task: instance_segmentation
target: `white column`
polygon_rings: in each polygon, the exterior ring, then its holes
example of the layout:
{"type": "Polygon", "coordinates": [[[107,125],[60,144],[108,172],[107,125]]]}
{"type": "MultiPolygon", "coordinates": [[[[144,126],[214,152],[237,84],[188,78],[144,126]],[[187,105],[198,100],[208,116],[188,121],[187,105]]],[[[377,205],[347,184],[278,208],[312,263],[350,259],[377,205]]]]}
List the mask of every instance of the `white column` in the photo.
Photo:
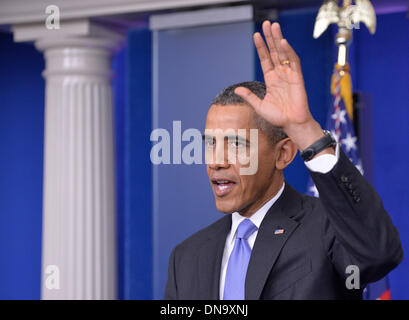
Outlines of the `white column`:
{"type": "Polygon", "coordinates": [[[116,267],[117,260],[116,253],[115,178],[114,145],[111,56],[114,49],[119,46],[121,38],[113,36],[57,36],[43,37],[36,41],[36,47],[44,53],[46,67],[43,74],[46,82],[44,153],[43,216],[42,273],[42,299],[113,299],[117,298],[116,267]]]}
{"type": "Polygon", "coordinates": [[[115,40],[86,37],[65,39],[41,40],[36,42],[37,48],[43,51],[46,62],[44,74],[46,81],[46,94],[44,160],[43,214],[42,299],[116,299],[116,245],[115,190],[113,130],[113,109],[111,81],[111,51],[117,44],[115,40]]]}

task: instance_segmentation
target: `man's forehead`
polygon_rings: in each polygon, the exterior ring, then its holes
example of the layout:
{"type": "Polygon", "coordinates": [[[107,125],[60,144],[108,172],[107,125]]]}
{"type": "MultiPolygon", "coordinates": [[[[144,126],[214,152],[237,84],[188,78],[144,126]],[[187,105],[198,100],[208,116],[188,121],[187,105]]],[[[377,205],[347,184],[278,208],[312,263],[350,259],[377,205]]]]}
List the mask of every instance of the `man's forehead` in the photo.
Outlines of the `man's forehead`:
{"type": "Polygon", "coordinates": [[[244,129],[257,128],[254,119],[254,111],[251,106],[243,105],[212,105],[209,109],[206,120],[206,128],[221,129],[229,128],[238,129],[244,129]]]}

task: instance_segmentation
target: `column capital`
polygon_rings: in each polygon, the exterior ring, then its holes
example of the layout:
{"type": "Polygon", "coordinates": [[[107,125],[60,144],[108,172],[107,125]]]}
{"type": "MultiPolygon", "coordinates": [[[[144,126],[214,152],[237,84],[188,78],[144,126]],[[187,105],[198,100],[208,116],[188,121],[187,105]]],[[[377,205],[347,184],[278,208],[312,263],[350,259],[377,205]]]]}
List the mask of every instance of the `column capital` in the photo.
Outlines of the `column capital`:
{"type": "Polygon", "coordinates": [[[120,49],[125,39],[124,30],[114,26],[107,26],[101,23],[92,21],[88,18],[83,19],[67,20],[62,22],[59,29],[47,29],[44,23],[33,23],[13,25],[12,29],[14,37],[14,41],[19,42],[27,42],[34,41],[37,49],[41,51],[45,51],[51,48],[65,48],[70,47],[93,48],[106,49],[114,52],[120,49]]]}
{"type": "Polygon", "coordinates": [[[66,78],[72,75],[77,76],[81,75],[105,81],[109,80],[112,76],[111,63],[111,57],[113,53],[120,49],[125,40],[124,31],[118,28],[91,21],[90,19],[80,19],[76,20],[67,20],[60,25],[60,29],[47,29],[44,23],[42,24],[38,23],[13,26],[14,40],[18,42],[29,41],[34,41],[36,48],[44,53],[46,67],[43,74],[46,78],[50,76],[62,76],[66,78]]]}

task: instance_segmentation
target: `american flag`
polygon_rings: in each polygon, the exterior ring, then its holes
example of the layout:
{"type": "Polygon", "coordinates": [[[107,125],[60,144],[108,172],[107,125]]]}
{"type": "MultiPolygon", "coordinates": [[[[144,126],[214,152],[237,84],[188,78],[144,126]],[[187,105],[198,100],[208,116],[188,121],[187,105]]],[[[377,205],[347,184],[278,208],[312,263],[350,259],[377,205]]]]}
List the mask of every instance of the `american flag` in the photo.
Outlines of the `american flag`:
{"type": "Polygon", "coordinates": [[[275,230],[274,233],[275,235],[282,234],[284,233],[284,229],[280,228],[279,228],[275,230]]]}
{"type": "MultiPolygon", "coordinates": [[[[345,69],[336,65],[334,71],[334,75],[333,79],[334,83],[333,98],[334,102],[328,113],[326,127],[336,139],[339,146],[361,173],[363,175],[364,173],[358,147],[358,140],[355,134],[352,121],[345,107],[344,101],[341,96],[341,78],[349,70],[347,65],[345,69]]],[[[386,277],[378,281],[367,286],[364,291],[363,298],[367,300],[390,300],[389,282],[387,276],[386,277]]],[[[319,197],[319,193],[311,177],[310,178],[307,187],[307,194],[312,196],[319,197]]],[[[350,86],[345,87],[350,88],[350,86]]],[[[352,92],[350,94],[352,97],[352,92]]]]}
{"type": "MultiPolygon", "coordinates": [[[[355,134],[353,125],[341,97],[340,90],[340,79],[341,77],[340,72],[341,70],[336,67],[334,71],[335,77],[335,89],[333,94],[334,102],[328,113],[326,125],[326,129],[330,131],[341,148],[362,174],[363,174],[362,162],[359,156],[358,143],[357,138],[355,134]]],[[[308,184],[306,193],[312,196],[319,197],[319,193],[313,182],[312,178],[310,178],[308,184]]]]}

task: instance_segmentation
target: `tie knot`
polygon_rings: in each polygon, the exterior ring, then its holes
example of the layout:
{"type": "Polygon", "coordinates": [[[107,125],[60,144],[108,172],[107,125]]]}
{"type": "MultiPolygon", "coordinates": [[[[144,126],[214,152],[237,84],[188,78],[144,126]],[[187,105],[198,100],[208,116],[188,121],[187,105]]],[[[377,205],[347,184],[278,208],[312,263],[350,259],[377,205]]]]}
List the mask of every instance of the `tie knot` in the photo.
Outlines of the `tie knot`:
{"type": "Polygon", "coordinates": [[[257,229],[257,227],[253,224],[251,220],[247,219],[244,219],[239,225],[237,231],[237,238],[239,239],[243,238],[244,239],[248,239],[257,229]]]}

